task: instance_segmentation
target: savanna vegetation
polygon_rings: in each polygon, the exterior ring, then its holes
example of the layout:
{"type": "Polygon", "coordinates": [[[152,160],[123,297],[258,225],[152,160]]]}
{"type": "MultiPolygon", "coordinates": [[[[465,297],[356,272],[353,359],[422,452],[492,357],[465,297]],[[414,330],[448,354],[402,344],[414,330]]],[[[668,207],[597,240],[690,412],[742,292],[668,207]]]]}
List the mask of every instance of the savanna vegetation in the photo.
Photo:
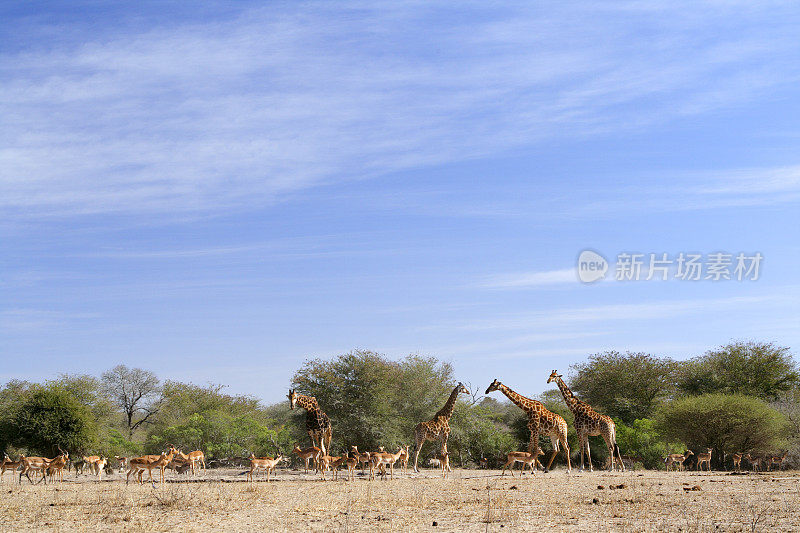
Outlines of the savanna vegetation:
{"type": "MultiPolygon", "coordinates": [[[[682,362],[645,353],[601,352],[570,368],[565,377],[576,395],[616,420],[619,447],[630,460],[648,468],[663,467],[663,456],[689,449],[715,448],[714,466],[720,468],[726,454],[737,452],[767,454],[789,451],[787,462],[796,464],[800,445],[800,377],[790,350],[767,342],[735,342],[682,362]]],[[[10,381],[0,389],[0,446],[11,455],[20,452],[54,455],[59,446],[74,454],[99,453],[109,456],[159,452],[169,443],[185,449],[203,449],[209,461],[242,459],[252,453],[261,456],[290,451],[295,443],[308,444],[303,410],[290,411],[288,401],[266,406],[256,397],[228,394],[222,385],[201,386],[159,379],[153,372],[120,365],[98,376],[67,375],[42,383],[10,381]]],[[[334,428],[333,453],[343,453],[351,443],[366,449],[412,444],[414,425],[430,417],[441,407],[458,379],[450,363],[415,354],[397,361],[375,352],[358,350],[330,359],[309,359],[296,372],[290,385],[300,392],[314,396],[331,419],[334,428]]],[[[471,394],[460,396],[450,421],[451,432],[448,446],[453,464],[474,467],[484,456],[495,467],[507,451],[526,449],[528,434],[524,413],[501,396],[483,396],[486,383],[465,383],[471,394]]],[[[577,447],[571,416],[556,387],[537,397],[549,409],[562,415],[570,426],[569,438],[574,457],[577,447]]],[[[593,460],[602,464],[606,450],[599,438],[592,441],[593,460]]],[[[524,394],[531,394],[507,376],[508,385],[524,394]]],[[[420,458],[435,453],[435,446],[428,443],[420,458]]],[[[549,451],[551,445],[543,439],[542,447],[549,451]]]]}

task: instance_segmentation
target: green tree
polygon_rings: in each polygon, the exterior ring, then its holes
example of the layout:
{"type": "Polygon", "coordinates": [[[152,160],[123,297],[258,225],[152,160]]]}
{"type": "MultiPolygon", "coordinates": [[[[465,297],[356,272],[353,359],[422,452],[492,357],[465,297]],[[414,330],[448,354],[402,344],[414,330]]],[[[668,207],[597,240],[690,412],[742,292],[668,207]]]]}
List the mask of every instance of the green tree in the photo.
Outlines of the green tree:
{"type": "Polygon", "coordinates": [[[185,450],[203,450],[209,458],[222,458],[241,457],[254,453],[264,455],[277,453],[276,445],[285,454],[289,453],[291,438],[288,430],[269,416],[256,397],[226,394],[222,385],[211,385],[203,387],[171,381],[163,385],[163,400],[160,411],[148,428],[147,449],[154,452],[164,449],[167,444],[172,444],[185,450]]]}
{"type": "Polygon", "coordinates": [[[630,424],[637,419],[650,417],[658,404],[672,395],[675,389],[674,380],[675,362],[667,358],[661,358],[645,353],[607,351],[590,356],[588,361],[571,367],[574,375],[569,382],[570,387],[576,395],[603,413],[630,424]]]}
{"type": "MultiPolygon", "coordinates": [[[[332,446],[334,450],[345,451],[353,444],[370,449],[381,445],[389,449],[400,445],[413,444],[413,429],[416,424],[431,417],[443,405],[452,389],[452,367],[435,359],[412,355],[398,363],[372,351],[356,350],[331,360],[313,359],[305,362],[293,379],[293,385],[299,392],[315,396],[322,410],[330,417],[334,431],[332,446]]],[[[294,423],[305,429],[305,413],[296,414],[294,423]]]]}
{"type": "Polygon", "coordinates": [[[69,391],[59,385],[46,386],[34,385],[28,393],[15,414],[11,424],[16,446],[47,455],[55,454],[59,448],[73,452],[82,452],[93,447],[97,438],[97,428],[90,410],[73,396],[69,391]]]}
{"type": "Polygon", "coordinates": [[[679,442],[696,451],[710,447],[714,449],[713,459],[715,464],[719,464],[724,454],[743,452],[769,453],[785,448],[788,425],[786,417],[760,399],[743,395],[708,394],[700,396],[679,398],[663,405],[657,412],[656,424],[663,437],[670,442],[679,442]]]}
{"type": "Polygon", "coordinates": [[[16,380],[10,380],[0,391],[0,450],[8,450],[10,446],[14,445],[16,433],[15,422],[16,415],[31,390],[32,384],[26,381],[16,380]]]}
{"type": "Polygon", "coordinates": [[[788,348],[769,343],[750,341],[737,341],[713,350],[684,364],[678,380],[678,386],[681,392],[692,395],[711,393],[740,394],[758,397],[768,401],[774,401],[780,398],[781,394],[796,387],[800,382],[797,366],[788,348]]]}

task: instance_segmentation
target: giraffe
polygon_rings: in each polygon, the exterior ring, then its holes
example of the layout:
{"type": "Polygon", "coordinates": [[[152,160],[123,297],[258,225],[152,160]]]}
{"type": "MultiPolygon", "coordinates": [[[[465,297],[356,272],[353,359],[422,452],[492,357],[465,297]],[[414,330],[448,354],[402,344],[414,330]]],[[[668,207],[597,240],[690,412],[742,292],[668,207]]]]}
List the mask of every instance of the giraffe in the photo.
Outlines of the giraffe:
{"type": "Polygon", "coordinates": [[[574,423],[581,450],[581,471],[584,467],[584,450],[588,458],[589,472],[593,471],[589,446],[588,436],[602,436],[608,448],[610,457],[609,470],[613,470],[615,465],[615,452],[622,471],[625,469],[616,440],[616,431],[615,424],[610,417],[597,413],[587,404],[576,398],[556,370],[553,370],[547,382],[556,381],[565,402],[574,415],[574,423]]]}
{"type": "Polygon", "coordinates": [[[290,389],[287,396],[290,402],[291,409],[295,409],[296,405],[298,405],[306,410],[306,429],[312,441],[312,446],[316,446],[320,448],[322,456],[327,455],[330,448],[330,444],[332,437],[332,426],[329,418],[320,408],[315,397],[298,394],[294,389],[290,389]]]}
{"type": "Polygon", "coordinates": [[[550,411],[540,402],[520,395],[495,379],[486,390],[486,394],[499,390],[526,413],[528,417],[527,426],[530,432],[530,438],[528,448],[528,453],[532,453],[536,457],[542,453],[539,447],[539,434],[545,435],[550,437],[553,448],[553,452],[544,471],[548,472],[559,450],[559,444],[563,446],[567,459],[568,467],[567,472],[571,471],[570,451],[567,440],[567,423],[561,416],[550,411]]]}
{"type": "Polygon", "coordinates": [[[414,471],[418,473],[418,457],[425,441],[430,440],[441,440],[441,455],[447,454],[447,442],[450,431],[449,420],[452,414],[458,394],[462,393],[469,394],[468,390],[460,381],[452,392],[446,404],[436,414],[430,421],[422,422],[417,425],[414,432],[416,447],[414,466],[414,471]]]}

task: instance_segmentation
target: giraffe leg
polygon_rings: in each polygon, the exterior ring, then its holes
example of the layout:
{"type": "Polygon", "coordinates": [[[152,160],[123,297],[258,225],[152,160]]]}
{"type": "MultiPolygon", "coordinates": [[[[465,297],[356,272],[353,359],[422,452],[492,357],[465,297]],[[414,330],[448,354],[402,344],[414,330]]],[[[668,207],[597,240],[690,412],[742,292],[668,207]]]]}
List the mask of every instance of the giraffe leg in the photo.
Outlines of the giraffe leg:
{"type": "Polygon", "coordinates": [[[614,448],[616,451],[619,462],[622,472],[626,471],[625,470],[625,466],[623,460],[622,461],[620,450],[618,445],[617,444],[615,438],[613,444],[614,448]]]}
{"type": "MultiPolygon", "coordinates": [[[[533,453],[535,458],[537,458],[540,450],[538,440],[539,442],[539,438],[538,431],[535,430],[531,431],[531,435],[529,443],[529,450],[533,449],[533,451],[528,453],[533,453]]],[[[523,471],[524,469],[524,463],[523,465],[523,471]]],[[[531,471],[534,473],[536,472],[531,471]]]]}
{"type": "Polygon", "coordinates": [[[549,461],[547,467],[542,469],[545,473],[549,472],[552,464],[559,450],[559,442],[557,437],[552,434],[550,438],[553,447],[553,451],[549,461]]]}
{"type": "Polygon", "coordinates": [[[608,468],[609,472],[614,470],[615,463],[616,457],[615,459],[614,448],[610,434],[603,434],[602,437],[607,447],[609,454],[609,464],[608,468]]]}
{"type": "Polygon", "coordinates": [[[586,436],[582,433],[578,435],[579,440],[580,454],[580,466],[579,470],[582,471],[584,470],[584,458],[585,442],[586,436]]]}
{"type": "Polygon", "coordinates": [[[568,466],[567,472],[570,473],[571,471],[571,463],[570,450],[566,436],[562,436],[564,437],[561,437],[561,444],[565,452],[567,460],[568,466]]]}
{"type": "Polygon", "coordinates": [[[589,469],[590,472],[593,472],[593,467],[591,457],[590,446],[588,436],[587,434],[585,438],[585,443],[586,453],[588,461],[589,469]]]}
{"type": "Polygon", "coordinates": [[[415,440],[416,444],[414,466],[414,471],[419,473],[418,466],[418,457],[421,451],[422,446],[426,439],[425,435],[420,432],[415,432],[415,440]]]}

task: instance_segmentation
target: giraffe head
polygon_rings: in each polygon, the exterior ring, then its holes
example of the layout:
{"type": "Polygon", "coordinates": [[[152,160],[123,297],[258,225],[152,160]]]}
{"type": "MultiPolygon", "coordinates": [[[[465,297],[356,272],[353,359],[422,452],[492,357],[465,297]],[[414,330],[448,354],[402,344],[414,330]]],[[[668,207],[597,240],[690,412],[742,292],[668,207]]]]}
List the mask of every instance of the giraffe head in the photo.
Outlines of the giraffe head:
{"type": "Polygon", "coordinates": [[[287,397],[289,399],[290,403],[290,407],[293,411],[294,410],[296,406],[298,395],[295,391],[294,389],[290,389],[288,394],[287,397]]]}
{"type": "Polygon", "coordinates": [[[500,390],[501,383],[496,379],[489,385],[489,386],[486,390],[485,394],[489,394],[490,392],[500,390]]]}
{"type": "Polygon", "coordinates": [[[459,381],[458,386],[459,393],[470,394],[469,390],[463,385],[464,384],[460,382],[459,381]]]}
{"type": "Polygon", "coordinates": [[[556,381],[557,379],[562,377],[562,376],[558,374],[556,370],[553,370],[551,373],[550,377],[548,378],[547,383],[551,383],[552,381],[556,381]]]}

